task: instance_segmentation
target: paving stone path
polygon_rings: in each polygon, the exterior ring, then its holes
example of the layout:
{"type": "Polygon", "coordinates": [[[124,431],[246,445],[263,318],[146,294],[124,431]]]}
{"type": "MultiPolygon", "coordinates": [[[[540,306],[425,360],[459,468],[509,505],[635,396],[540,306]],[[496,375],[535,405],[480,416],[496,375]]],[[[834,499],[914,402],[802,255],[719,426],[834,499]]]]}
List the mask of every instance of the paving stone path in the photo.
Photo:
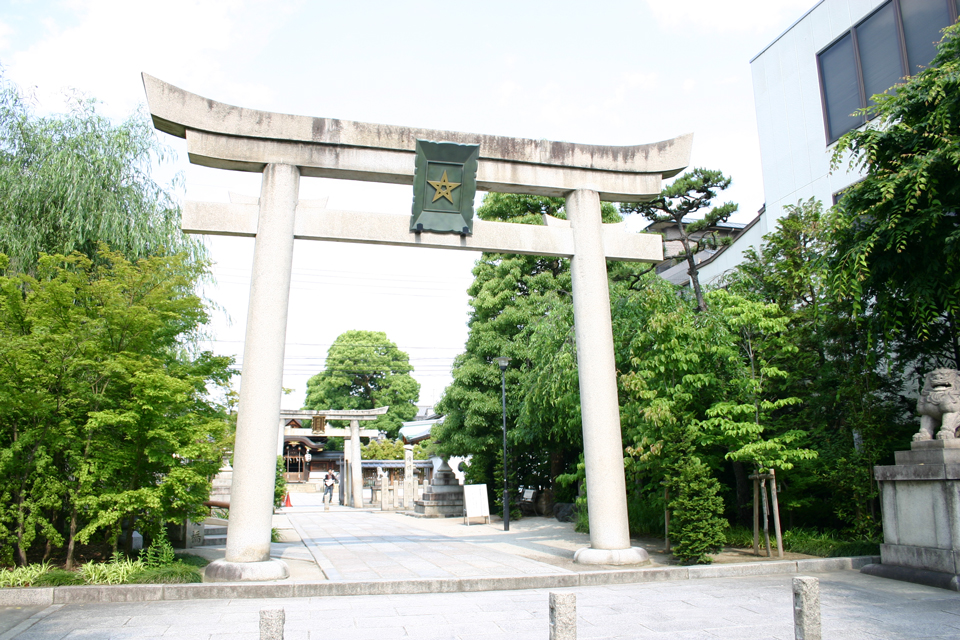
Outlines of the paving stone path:
{"type": "Polygon", "coordinates": [[[403,519],[375,512],[335,511],[288,513],[289,520],[329,580],[361,580],[538,575],[564,573],[568,570],[494,549],[487,545],[479,545],[414,526],[413,518],[408,525],[403,519]]]}
{"type": "MultiPolygon", "coordinates": [[[[386,640],[397,638],[484,640],[541,640],[548,635],[548,590],[257,600],[208,600],[72,605],[56,605],[39,610],[32,626],[8,637],[19,640],[104,639],[257,640],[259,610],[263,607],[283,607],[286,612],[285,640],[386,640]]],[[[578,636],[579,640],[793,640],[791,575],[755,578],[732,578],[579,588],[571,591],[577,594],[578,636]]],[[[816,575],[821,581],[824,640],[915,640],[960,637],[960,593],[870,577],[851,570],[816,575]]]]}

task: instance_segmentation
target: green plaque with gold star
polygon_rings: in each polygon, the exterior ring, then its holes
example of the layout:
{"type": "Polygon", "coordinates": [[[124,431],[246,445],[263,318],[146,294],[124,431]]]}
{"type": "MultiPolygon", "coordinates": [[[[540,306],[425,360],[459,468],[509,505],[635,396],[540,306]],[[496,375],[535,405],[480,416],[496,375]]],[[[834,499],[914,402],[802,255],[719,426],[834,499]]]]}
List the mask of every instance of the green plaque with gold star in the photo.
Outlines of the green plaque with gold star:
{"type": "Polygon", "coordinates": [[[472,234],[476,180],[479,152],[479,145],[465,145],[456,143],[416,140],[416,165],[414,177],[414,194],[410,230],[414,232],[455,233],[462,235],[472,234]]]}

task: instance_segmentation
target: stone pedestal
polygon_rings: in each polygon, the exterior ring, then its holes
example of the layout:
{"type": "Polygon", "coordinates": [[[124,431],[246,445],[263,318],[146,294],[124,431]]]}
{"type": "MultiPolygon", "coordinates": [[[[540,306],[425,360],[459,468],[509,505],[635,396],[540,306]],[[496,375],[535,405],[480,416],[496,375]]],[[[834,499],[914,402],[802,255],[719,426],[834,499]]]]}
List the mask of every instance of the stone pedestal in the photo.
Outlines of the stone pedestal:
{"type": "Polygon", "coordinates": [[[414,513],[426,517],[462,517],[464,513],[464,490],[445,459],[439,469],[435,471],[432,482],[423,490],[423,499],[415,501],[414,513]]]}
{"type": "Polygon", "coordinates": [[[930,440],[914,442],[910,451],[895,452],[896,465],[875,467],[875,477],[881,484],[884,542],[881,546],[881,565],[871,565],[865,572],[888,577],[956,589],[960,572],[960,439],[952,440],[930,440]]]}

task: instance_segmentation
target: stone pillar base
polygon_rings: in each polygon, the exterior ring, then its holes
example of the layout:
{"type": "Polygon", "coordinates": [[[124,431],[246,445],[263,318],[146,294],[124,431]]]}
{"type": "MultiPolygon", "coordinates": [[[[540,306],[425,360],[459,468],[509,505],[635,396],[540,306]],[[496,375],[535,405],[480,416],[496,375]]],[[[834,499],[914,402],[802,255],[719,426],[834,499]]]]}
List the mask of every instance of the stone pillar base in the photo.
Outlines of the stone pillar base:
{"type": "Polygon", "coordinates": [[[912,442],[910,451],[895,451],[895,465],[875,467],[874,473],[881,486],[884,544],[880,545],[881,564],[864,573],[953,589],[960,574],[960,439],[946,440],[924,440],[912,442]]]}
{"type": "Polygon", "coordinates": [[[282,580],[289,578],[289,572],[286,564],[280,560],[272,559],[261,562],[229,562],[223,559],[218,559],[207,565],[204,571],[204,582],[228,582],[271,581],[282,580]]]}
{"type": "Polygon", "coordinates": [[[861,573],[891,579],[903,581],[955,591],[960,591],[960,576],[954,574],[927,570],[913,567],[888,564],[869,564],[860,569],[861,573]]]}
{"type": "Polygon", "coordinates": [[[631,547],[624,549],[611,550],[607,549],[595,549],[588,547],[577,550],[574,556],[574,561],[579,564],[600,565],[639,565],[651,563],[648,553],[644,549],[637,547],[631,547]]]}

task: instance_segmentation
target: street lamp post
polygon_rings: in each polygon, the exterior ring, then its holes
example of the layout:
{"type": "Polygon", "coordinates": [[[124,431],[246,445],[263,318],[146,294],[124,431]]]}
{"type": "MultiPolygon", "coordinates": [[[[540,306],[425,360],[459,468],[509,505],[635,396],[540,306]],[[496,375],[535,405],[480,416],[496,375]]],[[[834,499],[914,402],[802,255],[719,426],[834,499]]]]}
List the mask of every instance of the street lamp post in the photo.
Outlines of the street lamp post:
{"type": "Polygon", "coordinates": [[[510,511],[508,489],[507,448],[506,423],[505,381],[505,372],[509,363],[512,358],[506,357],[497,357],[495,359],[499,366],[501,372],[502,386],[502,411],[503,421],[502,425],[503,437],[503,515],[504,531],[509,531],[509,523],[510,511]]]}

